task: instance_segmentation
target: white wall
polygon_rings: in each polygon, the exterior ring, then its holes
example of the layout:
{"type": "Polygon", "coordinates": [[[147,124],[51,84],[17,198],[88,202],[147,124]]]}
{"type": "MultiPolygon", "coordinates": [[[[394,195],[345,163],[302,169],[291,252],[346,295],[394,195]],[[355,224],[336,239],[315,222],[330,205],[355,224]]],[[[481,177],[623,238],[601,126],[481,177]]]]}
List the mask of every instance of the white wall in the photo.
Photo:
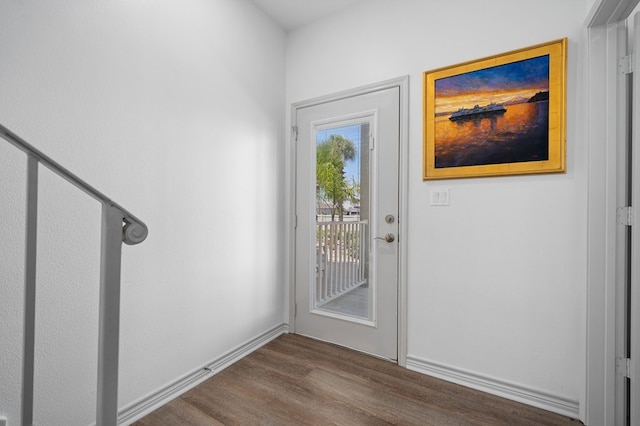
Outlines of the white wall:
{"type": "MultiPolygon", "coordinates": [[[[285,34],[249,2],[234,0],[112,0],[64,0],[54,2],[40,1],[0,3],[0,121],[148,223],[151,233],[142,245],[124,248],[121,339],[120,407],[124,407],[283,322],[284,144],[285,34]]],[[[86,425],[94,421],[100,209],[96,203],[43,170],[41,191],[37,323],[36,424],[86,425]]],[[[14,426],[19,420],[20,365],[22,332],[22,253],[24,234],[24,156],[3,145],[0,149],[0,301],[0,411],[14,426]]]]}
{"type": "Polygon", "coordinates": [[[458,0],[453,8],[449,2],[416,0],[375,0],[357,4],[346,11],[289,33],[287,44],[287,104],[404,75],[410,74],[410,118],[408,242],[408,354],[414,365],[443,367],[448,370],[537,396],[549,396],[551,400],[567,402],[568,410],[542,405],[551,409],[576,414],[584,373],[584,320],[586,273],[586,204],[587,182],[585,141],[578,138],[582,124],[578,114],[581,77],[578,68],[582,25],[588,10],[584,0],[546,0],[531,2],[458,0]],[[422,72],[565,37],[569,37],[567,144],[567,174],[563,174],[422,182],[422,72]],[[450,187],[451,207],[430,207],[427,201],[430,187],[450,187]]]}

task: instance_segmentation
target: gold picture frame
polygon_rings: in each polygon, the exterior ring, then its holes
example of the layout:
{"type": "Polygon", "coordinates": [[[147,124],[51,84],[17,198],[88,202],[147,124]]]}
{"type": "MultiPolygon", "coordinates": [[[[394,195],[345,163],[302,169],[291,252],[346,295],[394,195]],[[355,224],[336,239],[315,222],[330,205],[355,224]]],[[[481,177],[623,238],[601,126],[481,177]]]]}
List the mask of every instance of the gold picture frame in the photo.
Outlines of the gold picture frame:
{"type": "Polygon", "coordinates": [[[423,180],[546,173],[562,173],[566,171],[566,72],[567,38],[525,48],[423,73],[423,180]]]}

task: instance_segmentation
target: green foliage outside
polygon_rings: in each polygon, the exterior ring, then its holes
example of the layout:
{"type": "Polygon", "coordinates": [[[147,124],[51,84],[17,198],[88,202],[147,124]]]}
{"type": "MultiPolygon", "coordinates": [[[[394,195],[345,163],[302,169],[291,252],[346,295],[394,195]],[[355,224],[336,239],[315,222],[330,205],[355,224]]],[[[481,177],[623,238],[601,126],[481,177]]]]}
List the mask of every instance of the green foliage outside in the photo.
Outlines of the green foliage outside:
{"type": "Polygon", "coordinates": [[[317,163],[316,171],[317,187],[317,201],[331,205],[331,220],[334,221],[337,212],[340,221],[342,221],[344,212],[343,205],[346,200],[353,200],[357,198],[359,189],[359,185],[355,182],[350,182],[346,180],[344,170],[347,162],[354,160],[356,153],[356,148],[353,142],[339,135],[333,135],[328,139],[318,144],[316,153],[317,163]]]}

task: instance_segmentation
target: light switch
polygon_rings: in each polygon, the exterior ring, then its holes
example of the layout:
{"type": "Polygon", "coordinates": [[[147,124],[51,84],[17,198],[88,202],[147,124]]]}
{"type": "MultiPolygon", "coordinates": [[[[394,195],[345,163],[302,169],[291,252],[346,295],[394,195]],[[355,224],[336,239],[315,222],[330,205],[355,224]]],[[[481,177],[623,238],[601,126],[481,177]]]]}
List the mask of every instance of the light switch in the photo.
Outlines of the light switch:
{"type": "Polygon", "coordinates": [[[430,191],[430,206],[449,206],[449,188],[432,188],[430,191]]]}

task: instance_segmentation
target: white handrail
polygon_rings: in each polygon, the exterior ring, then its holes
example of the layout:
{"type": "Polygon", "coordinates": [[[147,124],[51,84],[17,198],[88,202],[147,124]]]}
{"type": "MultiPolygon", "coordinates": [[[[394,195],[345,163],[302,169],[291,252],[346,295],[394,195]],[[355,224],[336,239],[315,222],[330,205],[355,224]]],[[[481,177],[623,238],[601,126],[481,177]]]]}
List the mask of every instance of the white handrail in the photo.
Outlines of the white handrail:
{"type": "Polygon", "coordinates": [[[120,294],[121,260],[122,243],[133,245],[143,242],[148,234],[148,228],[146,224],[118,204],[50,158],[5,127],[0,124],[0,137],[27,154],[26,240],[25,245],[25,307],[22,378],[22,426],[29,426],[33,424],[35,349],[36,274],[38,177],[38,165],[42,164],[102,204],[102,224],[99,313],[98,375],[96,416],[96,426],[117,426],[117,414],[120,294]]]}

